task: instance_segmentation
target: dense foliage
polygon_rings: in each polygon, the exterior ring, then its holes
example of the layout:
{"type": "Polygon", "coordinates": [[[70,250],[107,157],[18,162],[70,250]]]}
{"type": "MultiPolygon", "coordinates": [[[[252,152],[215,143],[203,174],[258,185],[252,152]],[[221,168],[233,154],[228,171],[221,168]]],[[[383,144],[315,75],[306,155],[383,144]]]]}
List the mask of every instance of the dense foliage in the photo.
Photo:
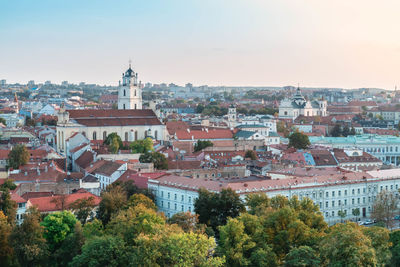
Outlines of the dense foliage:
{"type": "MultiPolygon", "coordinates": [[[[299,199],[295,197],[289,199],[283,196],[268,197],[264,194],[250,194],[244,199],[230,189],[222,189],[219,194],[201,189],[195,202],[196,214],[188,213],[177,213],[167,220],[164,215],[158,211],[149,191],[139,189],[131,183],[119,183],[110,186],[103,192],[97,219],[86,215],[84,208],[92,203],[75,203],[74,210],[83,209],[82,213],[56,212],[43,216],[34,208],[29,209],[22,224],[18,225],[13,224],[4,213],[0,211],[0,266],[218,266],[284,266],[288,267],[321,266],[400,266],[400,231],[390,231],[382,227],[365,227],[351,222],[341,223],[328,227],[317,205],[307,198],[299,199]],[[77,218],[78,213],[82,219],[77,218]]],[[[12,183],[7,182],[5,189],[12,187],[12,183]]]]}
{"type": "Polygon", "coordinates": [[[293,132],[289,137],[289,147],[293,147],[297,149],[306,149],[310,146],[310,142],[308,136],[300,132],[293,132]]]}
{"type": "Polygon", "coordinates": [[[205,148],[214,146],[213,145],[213,143],[211,141],[207,140],[199,140],[195,143],[194,148],[194,152],[200,151],[204,149],[205,148]]]}
{"type": "Polygon", "coordinates": [[[24,165],[28,163],[30,158],[30,154],[25,145],[19,145],[21,144],[14,146],[13,148],[10,152],[8,156],[8,160],[7,164],[8,168],[12,168],[17,169],[22,165],[24,165]]]}

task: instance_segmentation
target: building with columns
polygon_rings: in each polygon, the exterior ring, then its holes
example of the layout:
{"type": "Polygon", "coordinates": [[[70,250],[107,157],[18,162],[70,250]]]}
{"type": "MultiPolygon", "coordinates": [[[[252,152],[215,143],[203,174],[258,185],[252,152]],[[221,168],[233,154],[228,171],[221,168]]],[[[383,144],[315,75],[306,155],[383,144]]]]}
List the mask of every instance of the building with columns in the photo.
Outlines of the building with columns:
{"type": "Polygon", "coordinates": [[[118,110],[107,109],[66,110],[62,106],[58,112],[57,135],[57,152],[66,154],[66,141],[73,135],[78,132],[82,133],[90,140],[105,140],[107,135],[115,132],[121,137],[122,141],[134,141],[150,137],[156,140],[166,140],[166,128],[157,117],[153,110],[149,109],[142,109],[142,100],[140,84],[137,83],[137,74],[130,67],[123,75],[123,82],[119,89],[118,102],[118,110]]]}

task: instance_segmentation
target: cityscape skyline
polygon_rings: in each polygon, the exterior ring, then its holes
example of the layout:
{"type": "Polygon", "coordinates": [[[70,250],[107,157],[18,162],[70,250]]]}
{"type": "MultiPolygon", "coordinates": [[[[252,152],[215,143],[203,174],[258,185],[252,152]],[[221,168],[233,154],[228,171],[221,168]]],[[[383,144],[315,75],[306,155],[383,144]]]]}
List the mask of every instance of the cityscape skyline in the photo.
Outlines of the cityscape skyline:
{"type": "Polygon", "coordinates": [[[371,1],[337,1],[329,4],[325,1],[296,1],[268,1],[158,1],[147,2],[133,1],[120,1],[113,3],[106,1],[62,1],[55,3],[51,1],[1,1],[0,10],[8,10],[0,15],[0,34],[3,38],[0,44],[0,79],[7,79],[10,83],[34,80],[38,82],[49,80],[56,83],[66,80],[73,83],[84,82],[116,86],[130,59],[142,82],[184,84],[188,82],[198,85],[223,86],[284,86],[298,83],[307,87],[359,88],[363,87],[393,89],[398,82],[397,70],[400,66],[399,31],[396,27],[396,12],[400,6],[397,1],[386,1],[378,3],[371,1]]]}

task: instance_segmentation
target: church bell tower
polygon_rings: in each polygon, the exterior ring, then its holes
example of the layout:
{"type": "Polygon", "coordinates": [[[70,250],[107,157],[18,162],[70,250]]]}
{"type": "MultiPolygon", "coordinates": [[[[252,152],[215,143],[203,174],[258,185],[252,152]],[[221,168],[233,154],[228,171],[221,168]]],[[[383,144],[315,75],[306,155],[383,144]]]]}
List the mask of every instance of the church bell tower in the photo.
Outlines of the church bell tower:
{"type": "Polygon", "coordinates": [[[118,109],[142,109],[142,97],[141,84],[138,80],[138,74],[133,71],[131,67],[131,63],[129,63],[129,67],[127,71],[122,74],[122,84],[120,83],[118,94],[118,109]]]}

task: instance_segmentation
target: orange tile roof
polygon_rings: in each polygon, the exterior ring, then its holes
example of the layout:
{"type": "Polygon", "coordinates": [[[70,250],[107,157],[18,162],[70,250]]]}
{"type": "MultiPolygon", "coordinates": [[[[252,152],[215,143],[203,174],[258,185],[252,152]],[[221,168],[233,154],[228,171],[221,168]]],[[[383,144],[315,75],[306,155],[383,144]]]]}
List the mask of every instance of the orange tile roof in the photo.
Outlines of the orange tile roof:
{"type": "MultiPolygon", "coordinates": [[[[54,195],[56,196],[52,196],[33,198],[29,199],[30,205],[30,206],[34,206],[37,207],[40,212],[44,212],[61,211],[61,207],[56,203],[62,201],[63,195],[54,195]]],[[[98,206],[101,200],[101,198],[91,193],[87,192],[80,193],[79,191],[79,193],[75,193],[68,195],[65,196],[65,207],[68,209],[69,206],[74,202],[79,199],[88,199],[89,197],[93,197],[94,199],[94,206],[98,206]]]]}

